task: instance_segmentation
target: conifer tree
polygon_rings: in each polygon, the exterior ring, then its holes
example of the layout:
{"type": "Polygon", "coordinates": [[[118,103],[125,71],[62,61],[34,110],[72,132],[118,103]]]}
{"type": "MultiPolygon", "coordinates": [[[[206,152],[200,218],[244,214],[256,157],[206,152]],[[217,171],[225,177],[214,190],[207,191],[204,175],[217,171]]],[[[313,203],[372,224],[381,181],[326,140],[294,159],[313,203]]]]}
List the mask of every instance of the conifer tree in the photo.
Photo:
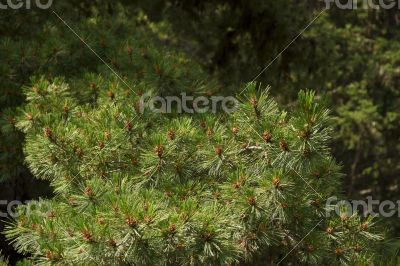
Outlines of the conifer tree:
{"type": "Polygon", "coordinates": [[[139,82],[132,87],[132,93],[126,93],[126,85],[114,79],[100,90],[95,102],[81,102],[74,94],[80,87],[71,88],[63,79],[38,79],[26,92],[28,102],[17,119],[17,127],[26,134],[25,156],[28,165],[35,177],[50,180],[56,197],[32,202],[18,209],[19,219],[8,227],[7,235],[19,252],[31,254],[32,260],[41,265],[59,264],[88,265],[232,265],[256,262],[261,256],[269,265],[281,262],[311,265],[331,264],[367,265],[375,259],[374,247],[381,237],[375,233],[372,218],[364,219],[355,215],[326,215],[331,206],[323,204],[328,197],[338,195],[340,191],[340,167],[330,155],[328,145],[331,133],[328,111],[316,100],[313,92],[303,91],[299,93],[298,106],[289,113],[280,109],[264,89],[257,88],[255,83],[250,83],[234,114],[163,114],[140,110],[141,92],[153,91],[156,96],[159,92],[148,82],[139,82]]]}
{"type": "MultiPolygon", "coordinates": [[[[110,70],[86,45],[90,46],[111,68],[115,69],[126,82],[140,80],[152,85],[162,94],[178,93],[179,88],[185,87],[190,90],[198,89],[205,84],[196,84],[197,80],[205,80],[204,74],[198,65],[191,62],[181,53],[173,52],[157,44],[155,36],[147,26],[142,24],[138,20],[131,20],[122,16],[109,18],[83,19],[76,23],[68,21],[69,25],[81,36],[82,40],[78,38],[59,20],[49,22],[44,21],[36,22],[32,28],[33,36],[29,36],[26,32],[21,32],[25,37],[23,44],[19,39],[10,38],[16,29],[10,29],[10,33],[4,31],[4,37],[0,41],[0,53],[2,60],[0,82],[0,182],[28,174],[23,165],[24,158],[21,145],[24,137],[15,127],[15,108],[24,103],[24,95],[21,88],[30,84],[30,78],[40,75],[50,78],[62,76],[71,84],[78,83],[80,89],[73,92],[80,101],[89,102],[96,98],[101,85],[107,86],[111,76],[116,77],[110,70]],[[99,73],[102,77],[97,79],[99,73]]],[[[209,81],[209,87],[202,89],[212,92],[216,85],[209,81]]],[[[67,11],[70,6],[62,10],[62,15],[67,11]]],[[[27,19],[25,15],[18,20],[27,19]]],[[[125,88],[129,94],[129,88],[125,88]]]]}

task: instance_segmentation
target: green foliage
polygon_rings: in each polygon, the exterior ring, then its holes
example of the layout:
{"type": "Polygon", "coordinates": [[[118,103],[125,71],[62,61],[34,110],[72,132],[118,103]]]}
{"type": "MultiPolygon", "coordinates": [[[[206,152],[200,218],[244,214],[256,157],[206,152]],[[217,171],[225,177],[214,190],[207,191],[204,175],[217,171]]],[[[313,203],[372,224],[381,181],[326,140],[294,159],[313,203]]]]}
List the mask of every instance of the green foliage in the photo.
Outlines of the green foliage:
{"type": "Polygon", "coordinates": [[[0,266],[8,266],[8,260],[2,256],[2,254],[0,251],[0,266]]]}
{"type": "Polygon", "coordinates": [[[328,95],[333,114],[337,119],[333,153],[340,161],[344,162],[344,171],[347,176],[344,187],[349,195],[355,198],[364,198],[367,194],[382,199],[397,199],[399,184],[399,163],[396,155],[400,152],[398,139],[400,128],[398,121],[400,107],[399,80],[399,18],[394,10],[376,9],[337,10],[332,3],[332,8],[320,14],[326,3],[315,1],[302,2],[289,0],[278,1],[266,1],[154,1],[139,5],[158,28],[170,42],[181,48],[193,51],[207,68],[217,75],[219,79],[234,91],[239,83],[251,80],[268,64],[266,71],[259,76],[258,80],[272,87],[271,93],[283,104],[291,103],[295,100],[299,87],[312,88],[328,95]],[[317,15],[321,15],[270,66],[269,64],[317,15]]]}
{"type": "MultiPolygon", "coordinates": [[[[31,254],[33,260],[44,265],[52,264],[120,265],[127,264],[150,265],[194,265],[201,264],[222,265],[256,261],[259,256],[268,254],[268,263],[277,263],[294,248],[293,254],[285,261],[316,265],[327,262],[341,264],[369,263],[374,259],[374,246],[381,237],[375,234],[372,220],[346,215],[327,217],[323,202],[340,191],[339,167],[331,157],[327,145],[331,133],[327,110],[317,102],[312,92],[300,92],[297,107],[289,113],[281,111],[265,90],[257,89],[255,83],[251,84],[237,111],[232,115],[204,115],[180,116],[138,111],[136,107],[140,97],[135,94],[119,94],[125,90],[124,84],[115,84],[115,98],[101,92],[95,103],[83,103],[73,95],[76,90],[57,78],[53,83],[40,78],[26,93],[29,102],[17,120],[16,126],[26,134],[25,155],[30,169],[38,178],[49,179],[57,195],[53,199],[34,201],[19,209],[18,222],[8,227],[7,236],[12,239],[18,251],[31,254]],[[26,113],[32,113],[33,119],[26,119],[26,113]]],[[[143,85],[146,91],[152,91],[152,85],[143,85]]]]}
{"type": "Polygon", "coordinates": [[[25,260],[18,261],[16,264],[16,266],[32,266],[34,265],[33,262],[27,259],[23,259],[25,260]]]}
{"type": "Polygon", "coordinates": [[[288,263],[317,264],[344,263],[362,265],[381,260],[369,239],[377,240],[371,220],[366,233],[364,221],[357,217],[325,218],[322,204],[326,198],[342,190],[338,166],[327,146],[332,135],[331,122],[326,111],[311,92],[298,92],[298,88],[309,87],[328,94],[335,118],[333,153],[344,165],[346,189],[350,195],[357,195],[362,188],[371,188],[368,193],[384,197],[395,197],[398,184],[399,123],[398,34],[396,14],[382,10],[360,10],[350,14],[331,10],[317,20],[259,79],[272,86],[271,92],[279,102],[293,105],[298,94],[297,108],[288,114],[278,109],[278,105],[264,93],[259,94],[252,84],[235,115],[181,117],[138,113],[139,95],[147,91],[157,95],[177,95],[182,91],[200,95],[242,90],[238,83],[250,80],[269,62],[320,12],[320,5],[290,1],[149,1],[74,1],[55,3],[54,8],[85,41],[80,40],[53,14],[22,10],[5,12],[0,21],[0,55],[2,59],[0,66],[0,181],[29,174],[23,164],[25,160],[36,177],[51,181],[56,194],[54,199],[30,203],[26,208],[39,207],[39,213],[22,217],[8,232],[21,252],[29,253],[36,262],[121,264],[176,263],[252,263],[257,260],[277,263],[320,221],[316,229],[284,260],[288,263]],[[165,47],[171,45],[196,56],[204,67],[225,84],[222,88],[184,55],[165,47]],[[15,126],[27,134],[24,158],[21,145],[24,137],[15,126]],[[87,49],[85,42],[98,53],[108,66],[87,49]],[[17,115],[14,108],[24,103],[26,95],[28,103],[17,115]],[[326,228],[334,228],[333,236],[325,232],[326,228]]]}
{"type": "Polygon", "coordinates": [[[44,23],[41,30],[36,33],[32,39],[28,38],[22,43],[18,40],[5,37],[0,41],[0,53],[4,62],[0,66],[0,70],[3,74],[0,78],[0,104],[2,108],[0,115],[0,142],[2,149],[0,153],[0,181],[17,177],[19,172],[26,171],[22,165],[23,159],[20,145],[24,137],[15,130],[13,108],[23,103],[24,98],[21,89],[21,85],[30,85],[30,77],[37,75],[45,75],[50,78],[60,76],[66,78],[70,83],[84,89],[75,91],[76,97],[83,102],[95,101],[98,91],[102,87],[107,87],[109,91],[103,90],[103,93],[111,93],[116,82],[121,82],[125,84],[125,93],[131,93],[129,86],[141,86],[137,81],[149,85],[161,95],[175,95],[184,89],[189,93],[214,92],[217,88],[217,84],[210,81],[207,87],[197,81],[206,79],[198,64],[194,64],[181,53],[173,52],[169,49],[161,48],[146,26],[141,25],[139,21],[128,22],[128,18],[122,16],[118,18],[108,19],[97,18],[80,20],[78,24],[71,20],[67,23],[84,39],[81,40],[67,27],[58,19],[44,23]],[[86,44],[98,54],[99,58],[88,48],[86,44]]]}

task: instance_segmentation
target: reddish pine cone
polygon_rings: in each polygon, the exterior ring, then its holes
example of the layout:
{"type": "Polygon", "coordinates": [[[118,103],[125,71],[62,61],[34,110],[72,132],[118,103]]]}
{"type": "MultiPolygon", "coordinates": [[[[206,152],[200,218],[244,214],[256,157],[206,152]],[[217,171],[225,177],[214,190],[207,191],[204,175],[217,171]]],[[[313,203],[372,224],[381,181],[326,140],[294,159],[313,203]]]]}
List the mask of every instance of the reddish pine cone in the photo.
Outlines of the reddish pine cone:
{"type": "Polygon", "coordinates": [[[110,139],[111,134],[109,133],[111,132],[105,131],[104,134],[104,136],[106,140],[110,139]]]}
{"type": "Polygon", "coordinates": [[[175,224],[171,224],[169,227],[169,231],[172,235],[173,234],[176,232],[176,225],[175,224]]]}
{"type": "Polygon", "coordinates": [[[161,69],[160,65],[157,64],[155,67],[155,71],[156,75],[160,77],[161,75],[161,69]]]}
{"type": "Polygon", "coordinates": [[[133,53],[133,48],[129,47],[127,51],[128,51],[128,54],[130,57],[133,53]]]}
{"type": "Polygon", "coordinates": [[[82,235],[83,239],[87,242],[92,242],[93,240],[93,236],[89,231],[85,229],[82,233],[82,235]]]}
{"type": "Polygon", "coordinates": [[[175,132],[171,130],[170,129],[167,133],[167,135],[168,139],[172,141],[173,140],[175,139],[175,132]]]}
{"type": "Polygon", "coordinates": [[[51,139],[53,135],[53,133],[51,129],[49,128],[45,128],[44,131],[44,135],[46,138],[51,139]]]}
{"type": "Polygon", "coordinates": [[[239,184],[241,183],[237,182],[233,184],[233,188],[238,189],[242,186],[239,184]]]}
{"type": "Polygon", "coordinates": [[[359,228],[361,231],[367,231],[369,227],[368,223],[364,223],[360,225],[359,228]]]}
{"type": "Polygon", "coordinates": [[[127,131],[131,131],[133,127],[131,122],[129,121],[127,121],[124,126],[127,131]]]}
{"type": "Polygon", "coordinates": [[[256,204],[256,199],[253,197],[249,197],[247,200],[248,204],[252,206],[255,206],[256,204]]]}
{"type": "Polygon", "coordinates": [[[128,216],[125,219],[125,224],[126,224],[131,227],[136,227],[138,223],[137,220],[132,217],[128,216]]]}
{"type": "Polygon", "coordinates": [[[113,92],[111,91],[110,90],[107,94],[108,97],[112,100],[114,100],[115,96],[113,92]]]}
{"type": "Polygon", "coordinates": [[[53,252],[49,251],[48,251],[46,253],[46,259],[49,261],[53,260],[53,255],[54,257],[53,252]]]}
{"type": "Polygon", "coordinates": [[[326,231],[328,234],[332,234],[334,230],[333,228],[329,227],[326,229],[326,231]]]}
{"type": "Polygon", "coordinates": [[[157,145],[155,148],[155,152],[158,157],[161,158],[163,155],[164,150],[162,146],[161,145],[157,145]]]}
{"type": "Polygon", "coordinates": [[[108,240],[107,244],[111,247],[115,248],[117,246],[116,242],[112,239],[108,240]]]}
{"type": "Polygon", "coordinates": [[[213,131],[211,128],[208,128],[207,132],[207,136],[210,137],[212,136],[214,132],[213,131]]]}
{"type": "Polygon", "coordinates": [[[105,147],[105,143],[102,141],[101,140],[98,144],[99,149],[101,150],[105,147]]]}
{"type": "Polygon", "coordinates": [[[92,197],[93,195],[93,191],[90,187],[86,187],[84,190],[84,194],[89,197],[92,197]]]}
{"type": "Polygon", "coordinates": [[[357,245],[353,247],[353,250],[357,253],[361,252],[361,248],[357,243],[357,245]]]}
{"type": "Polygon", "coordinates": [[[288,151],[288,145],[286,141],[285,140],[281,140],[279,145],[282,152],[284,152],[288,151]]]}
{"type": "Polygon", "coordinates": [[[281,181],[279,177],[275,177],[273,180],[273,184],[275,187],[279,187],[281,183],[281,181]]]}
{"type": "Polygon", "coordinates": [[[217,155],[220,156],[222,155],[223,151],[222,147],[219,145],[216,147],[215,146],[215,150],[214,150],[217,155]]]}
{"type": "Polygon", "coordinates": [[[263,140],[267,143],[270,143],[272,138],[272,137],[269,131],[265,131],[262,136],[263,140]]]}
{"type": "Polygon", "coordinates": [[[258,103],[258,101],[256,97],[252,97],[250,100],[250,104],[251,104],[253,108],[256,108],[258,103]]]}
{"type": "Polygon", "coordinates": [[[342,249],[338,248],[336,249],[335,250],[335,254],[338,256],[342,255],[343,251],[342,249]]]}

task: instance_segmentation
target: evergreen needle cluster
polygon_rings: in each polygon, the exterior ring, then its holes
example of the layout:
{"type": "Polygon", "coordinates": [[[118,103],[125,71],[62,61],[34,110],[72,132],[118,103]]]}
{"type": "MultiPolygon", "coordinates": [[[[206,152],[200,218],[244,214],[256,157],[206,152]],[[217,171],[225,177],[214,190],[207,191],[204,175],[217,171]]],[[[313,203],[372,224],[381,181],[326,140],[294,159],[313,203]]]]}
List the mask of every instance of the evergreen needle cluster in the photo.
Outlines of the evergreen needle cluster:
{"type": "MultiPolygon", "coordinates": [[[[113,91],[100,92],[95,102],[81,103],[73,94],[74,89],[60,79],[49,81],[40,78],[26,93],[28,102],[15,125],[26,134],[25,154],[28,166],[36,177],[49,180],[54,188],[55,198],[33,201],[20,208],[18,221],[8,227],[7,234],[19,251],[31,254],[34,261],[40,265],[58,264],[64,265],[235,265],[254,262],[261,258],[273,265],[281,261],[311,265],[330,264],[368,264],[374,257],[374,243],[381,238],[375,234],[372,220],[346,214],[329,216],[324,202],[328,197],[338,195],[340,182],[339,165],[331,158],[327,145],[331,134],[328,112],[316,99],[313,92],[299,92],[297,108],[290,113],[280,110],[265,90],[261,90],[251,82],[235,113],[228,115],[185,115],[139,112],[137,107],[142,99],[138,93],[125,93],[125,85],[114,81],[113,91]]],[[[154,88],[139,84],[132,89],[150,91],[154,88]]]]}

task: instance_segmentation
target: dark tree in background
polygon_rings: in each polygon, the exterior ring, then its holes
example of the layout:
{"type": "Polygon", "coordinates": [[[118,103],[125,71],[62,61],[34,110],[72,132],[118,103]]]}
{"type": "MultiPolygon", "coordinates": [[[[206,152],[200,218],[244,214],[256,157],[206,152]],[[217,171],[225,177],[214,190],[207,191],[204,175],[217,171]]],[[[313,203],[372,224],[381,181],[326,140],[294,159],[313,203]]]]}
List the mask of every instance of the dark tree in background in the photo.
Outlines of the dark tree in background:
{"type": "Polygon", "coordinates": [[[398,26],[400,22],[399,13],[394,10],[362,10],[339,10],[334,7],[322,13],[326,5],[313,1],[221,1],[217,4],[213,1],[157,1],[152,5],[145,5],[143,9],[148,10],[149,18],[159,20],[161,24],[167,18],[172,42],[179,47],[195,52],[200,61],[226,84],[235,84],[253,79],[270,62],[314,19],[319,16],[303,34],[256,79],[272,86],[272,93],[285,102],[294,99],[299,87],[312,88],[328,95],[337,118],[337,133],[335,138],[334,153],[344,164],[347,176],[345,188],[350,196],[361,197],[369,194],[382,199],[396,199],[400,171],[398,162],[400,127],[398,122],[400,109],[399,70],[398,50],[400,43],[398,26]]]}

